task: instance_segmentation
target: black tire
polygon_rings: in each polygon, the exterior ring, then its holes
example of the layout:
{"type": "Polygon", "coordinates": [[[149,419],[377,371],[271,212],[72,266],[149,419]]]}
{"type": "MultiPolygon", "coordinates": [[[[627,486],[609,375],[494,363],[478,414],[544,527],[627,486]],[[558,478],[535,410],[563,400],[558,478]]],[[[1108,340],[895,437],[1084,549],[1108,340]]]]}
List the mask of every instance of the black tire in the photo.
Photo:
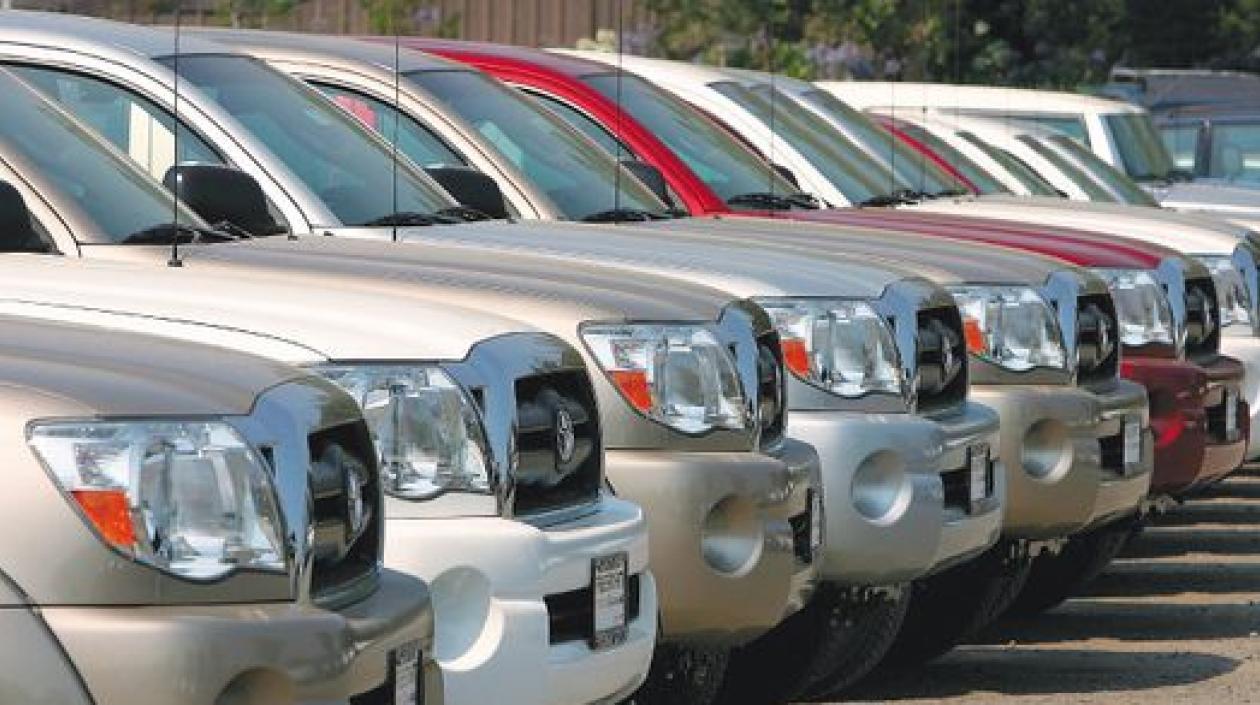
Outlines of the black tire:
{"type": "Polygon", "coordinates": [[[660,643],[656,647],[648,677],[644,684],[627,702],[636,705],[710,705],[716,701],[726,673],[729,660],[729,650],[723,648],[690,646],[667,643],[660,643]]]}
{"type": "Polygon", "coordinates": [[[1013,617],[1028,617],[1038,615],[1061,604],[1098,576],[1121,551],[1136,530],[1133,525],[1127,523],[1119,525],[1109,525],[1072,537],[1057,555],[1043,554],[1034,560],[1028,583],[1006,613],[1013,617]]]}
{"type": "Polygon", "coordinates": [[[823,584],[806,607],[757,640],[733,651],[727,678],[718,700],[725,705],[764,705],[836,693],[858,681],[877,665],[892,642],[903,620],[910,601],[908,589],[898,588],[888,594],[869,592],[859,595],[856,591],[823,584]]]}
{"type": "Polygon", "coordinates": [[[955,646],[973,637],[981,630],[1000,617],[1019,595],[1030,573],[1032,561],[1005,540],[976,558],[935,575],[914,582],[910,612],[883,664],[893,668],[917,665],[945,654],[955,646]]]}

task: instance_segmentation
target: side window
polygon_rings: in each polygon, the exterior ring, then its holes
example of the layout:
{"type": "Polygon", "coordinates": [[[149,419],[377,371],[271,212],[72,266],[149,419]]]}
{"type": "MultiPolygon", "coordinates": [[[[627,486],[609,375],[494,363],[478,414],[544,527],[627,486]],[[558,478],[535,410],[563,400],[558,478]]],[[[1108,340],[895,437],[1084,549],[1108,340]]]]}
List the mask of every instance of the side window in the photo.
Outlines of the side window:
{"type": "Polygon", "coordinates": [[[443,140],[427,128],[406,114],[383,102],[356,92],[324,84],[313,84],[337,105],[392,142],[391,135],[396,123],[398,130],[397,148],[400,152],[422,167],[435,166],[468,166],[467,161],[443,140]]]}
{"type": "Polygon", "coordinates": [[[1177,168],[1188,171],[1195,171],[1198,137],[1200,129],[1198,125],[1180,125],[1160,128],[1161,137],[1177,168]]]}
{"type": "Polygon", "coordinates": [[[566,103],[548,95],[528,91],[525,93],[556,114],[570,125],[594,141],[611,154],[632,155],[631,151],[601,125],[579,110],[566,103]]]}
{"type": "MultiPolygon", "coordinates": [[[[149,100],[116,85],[95,78],[48,68],[16,65],[9,68],[95,130],[103,137],[129,156],[159,181],[176,161],[174,118],[149,100]]],[[[205,142],[180,125],[178,162],[224,164],[224,160],[205,142]]]]}

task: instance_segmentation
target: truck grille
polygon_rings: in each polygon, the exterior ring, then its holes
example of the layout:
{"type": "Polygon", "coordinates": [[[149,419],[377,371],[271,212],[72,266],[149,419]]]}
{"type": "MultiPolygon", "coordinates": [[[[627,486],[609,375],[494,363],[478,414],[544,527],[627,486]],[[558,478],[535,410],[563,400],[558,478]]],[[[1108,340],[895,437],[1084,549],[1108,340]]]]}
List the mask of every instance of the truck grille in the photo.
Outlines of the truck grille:
{"type": "Polygon", "coordinates": [[[1078,385],[1087,386],[1115,381],[1119,372],[1119,329],[1113,300],[1108,294],[1083,295],[1077,299],[1077,355],[1078,385]]]}
{"type": "Polygon", "coordinates": [[[1219,352],[1220,339],[1219,310],[1214,284],[1210,278],[1186,280],[1186,355],[1193,359],[1201,359],[1213,357],[1219,352]]]}
{"type": "Polygon", "coordinates": [[[512,508],[515,516],[528,516],[590,503],[597,500],[603,478],[603,459],[598,412],[591,383],[585,372],[575,370],[549,373],[520,378],[515,383],[517,425],[515,435],[516,462],[513,472],[512,508]]]}
{"type": "Polygon", "coordinates": [[[922,412],[938,411],[948,409],[965,401],[968,386],[967,353],[961,318],[956,307],[944,307],[918,311],[916,322],[916,365],[917,383],[916,387],[917,409],[922,412]]]}
{"type": "Polygon", "coordinates": [[[760,447],[764,450],[776,447],[784,438],[786,418],[786,396],[784,366],[778,333],[772,331],[757,337],[758,359],[758,397],[760,425],[760,447]]]}
{"type": "Polygon", "coordinates": [[[313,537],[311,547],[313,558],[311,585],[313,599],[324,607],[352,603],[374,590],[378,576],[383,527],[382,492],[376,455],[368,428],[362,421],[333,427],[310,435],[308,441],[311,460],[310,489],[312,504],[311,524],[313,537]]]}

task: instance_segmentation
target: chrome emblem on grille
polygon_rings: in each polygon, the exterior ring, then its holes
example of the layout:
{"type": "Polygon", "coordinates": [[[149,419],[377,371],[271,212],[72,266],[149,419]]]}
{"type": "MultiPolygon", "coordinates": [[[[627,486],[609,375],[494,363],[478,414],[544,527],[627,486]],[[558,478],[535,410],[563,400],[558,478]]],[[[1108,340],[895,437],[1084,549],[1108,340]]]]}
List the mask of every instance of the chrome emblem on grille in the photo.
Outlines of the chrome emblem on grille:
{"type": "Polygon", "coordinates": [[[345,495],[347,518],[349,526],[349,534],[352,541],[362,535],[367,523],[367,508],[363,490],[363,486],[366,480],[364,468],[354,459],[346,455],[345,470],[345,495]]]}
{"type": "Polygon", "coordinates": [[[559,408],[556,413],[555,422],[555,447],[559,464],[567,464],[573,459],[576,448],[576,434],[573,419],[565,408],[559,408]]]}

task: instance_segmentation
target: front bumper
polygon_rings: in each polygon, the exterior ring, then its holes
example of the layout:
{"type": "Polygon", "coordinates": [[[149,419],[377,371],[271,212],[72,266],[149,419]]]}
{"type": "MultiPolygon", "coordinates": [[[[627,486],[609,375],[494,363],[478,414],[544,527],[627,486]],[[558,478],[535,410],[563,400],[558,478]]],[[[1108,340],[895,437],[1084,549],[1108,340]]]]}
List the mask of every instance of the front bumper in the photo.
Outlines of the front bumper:
{"type": "Polygon", "coordinates": [[[998,417],[982,405],[968,403],[958,414],[938,420],[911,414],[857,414],[845,412],[793,410],[788,417],[788,436],[814,445],[821,457],[825,524],[823,580],[846,585],[886,585],[909,581],[948,567],[985,550],[999,538],[1004,492],[1000,468],[993,471],[995,481],[987,501],[974,508],[945,491],[947,482],[953,487],[960,472],[965,485],[969,449],[987,444],[996,456],[998,417]]]}
{"type": "Polygon", "coordinates": [[[1144,358],[1131,355],[1123,358],[1122,369],[1124,376],[1146,386],[1150,400],[1151,425],[1155,435],[1156,447],[1152,494],[1178,495],[1218,480],[1234,470],[1243,462],[1250,430],[1249,406],[1241,397],[1244,374],[1243,364],[1223,355],[1210,364],[1202,365],[1187,361],[1158,358],[1144,358]],[[1237,427],[1233,433],[1227,433],[1223,423],[1229,393],[1238,400],[1233,404],[1237,427]]]}
{"type": "Polygon", "coordinates": [[[819,566],[809,547],[815,515],[811,510],[811,495],[818,490],[819,456],[809,446],[788,439],[774,457],[758,453],[607,450],[607,478],[618,494],[644,506],[649,526],[653,572],[658,580],[662,638],[671,642],[731,646],[746,642],[773,628],[786,616],[801,608],[812,594],[819,566]]]}
{"type": "MultiPolygon", "coordinates": [[[[427,591],[419,580],[391,571],[383,571],[380,587],[370,598],[337,612],[291,603],[155,607],[45,607],[39,612],[79,673],[96,703],[139,705],[216,705],[223,702],[264,702],[277,705],[344,703],[352,696],[368,693],[387,683],[391,649],[418,639],[426,657],[432,652],[433,616],[427,591]]],[[[436,669],[428,662],[425,669],[426,697],[442,703],[436,669]]]]}
{"type": "Polygon", "coordinates": [[[1154,444],[1149,428],[1146,399],[1142,386],[1121,380],[1108,392],[1097,394],[1078,387],[973,385],[971,397],[994,408],[1001,417],[1001,459],[1007,475],[1007,509],[1003,531],[1008,538],[1042,540],[1064,537],[1137,511],[1150,486],[1154,444]],[[1103,451],[1122,435],[1126,418],[1140,422],[1141,446],[1137,457],[1128,466],[1103,451]]]}
{"type": "Polygon", "coordinates": [[[1248,326],[1235,325],[1226,329],[1221,339],[1221,353],[1244,364],[1244,376],[1241,391],[1243,401],[1247,403],[1250,414],[1249,423],[1248,445],[1245,459],[1252,460],[1260,457],[1260,421],[1257,417],[1260,413],[1260,338],[1255,337],[1248,326]]]}
{"type": "Polygon", "coordinates": [[[605,495],[590,514],[546,528],[496,517],[389,519],[386,523],[385,565],[425,579],[432,594],[436,628],[434,655],[441,670],[446,705],[481,705],[502,700],[505,686],[512,683],[512,702],[527,705],[581,705],[597,702],[636,688],[647,674],[656,637],[656,587],[648,565],[647,527],[641,508],[622,499],[605,495]],[[586,642],[591,635],[562,632],[561,624],[591,623],[592,559],[625,552],[629,578],[638,585],[639,604],[631,606],[627,639],[618,646],[597,651],[586,642]]]}

